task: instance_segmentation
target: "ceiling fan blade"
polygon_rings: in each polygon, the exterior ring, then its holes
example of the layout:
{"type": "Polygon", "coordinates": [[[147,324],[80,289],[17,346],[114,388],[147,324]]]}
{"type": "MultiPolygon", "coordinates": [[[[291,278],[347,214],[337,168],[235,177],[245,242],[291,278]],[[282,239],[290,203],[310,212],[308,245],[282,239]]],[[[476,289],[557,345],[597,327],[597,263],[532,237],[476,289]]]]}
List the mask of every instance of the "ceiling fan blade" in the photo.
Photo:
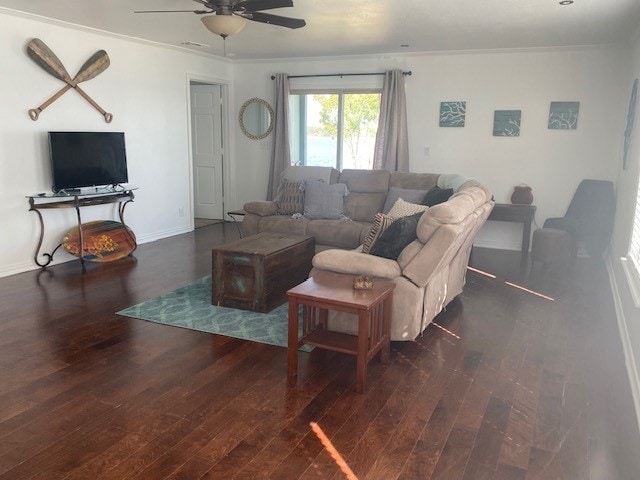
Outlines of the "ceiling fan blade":
{"type": "Polygon", "coordinates": [[[293,7],[293,0],[245,0],[239,2],[234,5],[234,9],[237,9],[239,7],[251,12],[287,7],[293,7]]]}
{"type": "Polygon", "coordinates": [[[213,11],[203,10],[148,10],[146,11],[135,11],[132,13],[174,13],[185,12],[199,14],[213,13],[213,11]]]}
{"type": "Polygon", "coordinates": [[[255,21],[263,23],[276,25],[293,29],[304,27],[306,24],[305,20],[279,16],[265,13],[257,12],[247,12],[245,17],[249,20],[255,21]]]}

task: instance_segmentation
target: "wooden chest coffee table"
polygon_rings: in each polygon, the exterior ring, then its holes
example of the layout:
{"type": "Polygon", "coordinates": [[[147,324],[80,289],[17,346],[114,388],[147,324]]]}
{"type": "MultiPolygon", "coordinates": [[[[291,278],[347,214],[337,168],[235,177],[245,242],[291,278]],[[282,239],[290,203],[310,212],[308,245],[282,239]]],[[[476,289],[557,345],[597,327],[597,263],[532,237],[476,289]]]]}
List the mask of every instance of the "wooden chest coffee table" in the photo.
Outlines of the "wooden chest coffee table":
{"type": "Polygon", "coordinates": [[[212,249],[212,305],[235,308],[265,313],[286,302],[286,291],[296,285],[306,280],[311,269],[311,261],[315,252],[315,239],[311,236],[303,235],[268,233],[260,233],[212,249]]]}
{"type": "Polygon", "coordinates": [[[390,328],[394,283],[390,281],[376,279],[372,290],[353,290],[353,276],[324,272],[317,277],[312,277],[287,292],[289,300],[288,333],[288,377],[297,376],[298,360],[298,349],[301,345],[306,344],[356,356],[356,392],[364,393],[367,366],[370,360],[380,351],[382,363],[388,363],[390,354],[390,328]],[[355,314],[358,325],[358,332],[357,336],[327,330],[328,310],[345,312],[355,314]],[[299,328],[299,309],[302,305],[302,336],[298,338],[299,328]]]}

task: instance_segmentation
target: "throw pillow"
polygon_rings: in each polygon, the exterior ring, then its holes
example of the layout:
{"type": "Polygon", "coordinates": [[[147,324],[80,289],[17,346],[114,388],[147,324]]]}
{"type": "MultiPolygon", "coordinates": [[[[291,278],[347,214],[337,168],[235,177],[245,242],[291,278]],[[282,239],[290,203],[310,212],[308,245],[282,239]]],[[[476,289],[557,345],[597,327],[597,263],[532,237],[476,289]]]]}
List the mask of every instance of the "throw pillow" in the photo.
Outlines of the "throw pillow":
{"type": "Polygon", "coordinates": [[[395,220],[376,241],[371,248],[369,254],[393,260],[398,258],[403,249],[417,238],[416,228],[423,213],[421,212],[416,214],[395,220]]]}
{"type": "Polygon", "coordinates": [[[418,204],[424,204],[424,201],[427,191],[423,190],[416,190],[404,189],[397,187],[391,187],[390,189],[383,208],[383,213],[388,213],[399,198],[411,203],[418,204]]]}
{"type": "Polygon", "coordinates": [[[309,219],[348,219],[344,215],[344,197],[349,193],[345,184],[328,184],[319,181],[312,180],[304,182],[304,216],[309,219]]]}
{"type": "Polygon", "coordinates": [[[363,244],[362,253],[369,253],[371,247],[379,237],[393,222],[394,218],[382,213],[377,213],[374,218],[372,227],[370,229],[365,239],[363,244]]]}
{"type": "Polygon", "coordinates": [[[399,218],[409,216],[418,213],[422,213],[430,207],[424,205],[420,205],[404,201],[401,197],[395,203],[392,209],[388,213],[388,215],[395,218],[399,218]]]}
{"type": "Polygon", "coordinates": [[[284,179],[282,179],[278,188],[277,215],[292,215],[298,213],[302,213],[304,210],[304,192],[302,189],[303,183],[284,179]]]}
{"type": "Polygon", "coordinates": [[[422,202],[423,205],[432,206],[442,203],[446,202],[453,194],[453,189],[443,189],[437,186],[428,191],[425,196],[422,202]]]}

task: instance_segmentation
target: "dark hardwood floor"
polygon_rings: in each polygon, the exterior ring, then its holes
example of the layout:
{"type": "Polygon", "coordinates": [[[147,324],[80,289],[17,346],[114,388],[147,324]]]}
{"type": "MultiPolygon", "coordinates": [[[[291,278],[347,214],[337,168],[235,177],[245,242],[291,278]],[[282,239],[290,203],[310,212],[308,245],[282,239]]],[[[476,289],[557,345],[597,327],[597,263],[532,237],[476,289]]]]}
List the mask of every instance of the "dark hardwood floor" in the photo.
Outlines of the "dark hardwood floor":
{"type": "Polygon", "coordinates": [[[393,342],[390,365],[372,361],[364,395],[354,393],[355,359],[318,350],[301,354],[297,385],[286,384],[286,349],[144,322],[115,315],[115,311],[174,289],[210,273],[210,247],[237,238],[236,226],[227,223],[200,228],[194,232],[141,246],[132,259],[105,265],[90,264],[84,276],[75,262],[0,279],[0,479],[257,479],[345,479],[345,475],[309,425],[315,421],[359,479],[553,479],[632,480],[640,478],[640,440],[608,280],[602,263],[580,258],[573,267],[550,270],[521,268],[518,253],[475,249],[472,266],[498,276],[494,279],[469,271],[465,291],[416,342],[393,342]],[[555,302],[504,283],[505,279],[553,298],[555,302]]]}

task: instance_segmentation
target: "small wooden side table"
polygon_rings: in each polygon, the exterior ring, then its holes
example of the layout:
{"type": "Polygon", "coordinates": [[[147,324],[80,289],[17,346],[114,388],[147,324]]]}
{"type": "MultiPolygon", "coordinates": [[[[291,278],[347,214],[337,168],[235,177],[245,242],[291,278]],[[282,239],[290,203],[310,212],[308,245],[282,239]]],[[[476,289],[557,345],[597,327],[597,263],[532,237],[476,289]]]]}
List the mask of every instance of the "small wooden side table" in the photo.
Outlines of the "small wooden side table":
{"type": "Polygon", "coordinates": [[[523,229],[521,252],[523,261],[528,254],[529,250],[531,235],[531,225],[534,219],[536,209],[536,205],[510,204],[504,204],[496,203],[487,220],[496,221],[522,223],[523,229]]]}
{"type": "Polygon", "coordinates": [[[356,376],[356,392],[364,393],[367,366],[371,359],[380,351],[382,363],[388,363],[390,356],[390,327],[393,291],[396,285],[389,281],[376,279],[372,290],[353,290],[353,276],[327,273],[319,277],[310,279],[286,292],[289,300],[288,345],[288,377],[297,377],[298,361],[298,350],[301,345],[306,344],[334,351],[355,355],[357,359],[356,376]],[[328,313],[329,309],[358,315],[358,336],[329,331],[327,327],[328,313]],[[302,336],[298,339],[299,325],[299,306],[302,306],[302,336]]]}

